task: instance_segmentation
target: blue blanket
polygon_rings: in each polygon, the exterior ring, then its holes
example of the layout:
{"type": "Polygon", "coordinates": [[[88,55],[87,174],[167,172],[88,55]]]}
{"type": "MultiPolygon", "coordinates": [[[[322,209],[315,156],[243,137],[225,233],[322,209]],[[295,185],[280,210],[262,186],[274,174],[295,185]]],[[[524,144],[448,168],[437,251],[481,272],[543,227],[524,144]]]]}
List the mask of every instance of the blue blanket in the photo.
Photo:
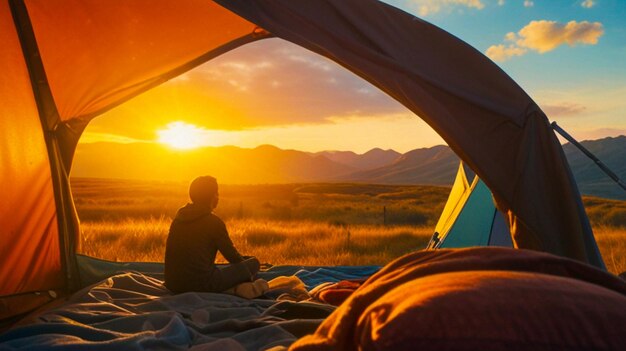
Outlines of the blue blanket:
{"type": "Polygon", "coordinates": [[[275,266],[268,270],[259,273],[259,276],[269,281],[278,276],[287,276],[294,275],[303,281],[308,290],[322,283],[329,282],[338,282],[342,280],[358,279],[371,276],[379,270],[381,266],[326,266],[322,267],[312,266],[275,266]]]}
{"type": "MultiPolygon", "coordinates": [[[[35,323],[15,328],[0,335],[0,350],[146,350],[150,349],[185,350],[261,350],[280,345],[287,346],[294,342],[297,338],[292,331],[318,325],[322,320],[286,319],[284,311],[289,308],[286,303],[267,299],[248,300],[231,295],[210,293],[188,293],[173,295],[164,288],[162,281],[154,277],[136,272],[125,272],[114,276],[76,293],[62,306],[48,311],[39,316],[35,323]]],[[[264,278],[270,280],[278,276],[295,275],[310,288],[320,283],[366,277],[374,273],[379,267],[316,267],[278,266],[260,274],[264,278]]],[[[298,305],[298,311],[307,311],[307,306],[298,305]]]]}

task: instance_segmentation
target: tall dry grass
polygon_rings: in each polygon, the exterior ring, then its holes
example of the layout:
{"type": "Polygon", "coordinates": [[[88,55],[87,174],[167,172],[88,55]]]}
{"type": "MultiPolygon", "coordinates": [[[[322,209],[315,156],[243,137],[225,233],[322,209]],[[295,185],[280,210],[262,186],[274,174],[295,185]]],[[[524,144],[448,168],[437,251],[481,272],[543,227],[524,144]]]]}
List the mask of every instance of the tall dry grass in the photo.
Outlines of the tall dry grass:
{"type": "Polygon", "coordinates": [[[599,248],[608,270],[614,274],[619,274],[626,271],[626,228],[620,227],[599,226],[594,229],[594,234],[599,248]]]}
{"type": "MultiPolygon", "coordinates": [[[[409,252],[423,248],[430,238],[431,233],[428,227],[402,226],[387,227],[376,225],[349,225],[303,221],[281,221],[246,219],[241,220],[233,219],[226,223],[235,246],[244,254],[257,256],[261,262],[275,264],[312,265],[383,265],[393,259],[409,252]]],[[[140,261],[159,262],[163,260],[168,228],[171,221],[168,217],[147,219],[130,219],[119,221],[84,222],[82,226],[82,253],[88,255],[115,261],[140,261]]]]}
{"type": "Polygon", "coordinates": [[[121,220],[86,221],[81,223],[81,233],[80,252],[86,255],[103,259],[122,262],[126,261],[155,262],[163,261],[166,240],[171,218],[167,217],[140,219],[129,218],[121,220]]]}
{"type": "MultiPolygon", "coordinates": [[[[449,189],[439,187],[354,184],[283,184],[279,185],[226,186],[220,187],[220,204],[216,213],[226,221],[235,245],[244,253],[257,256],[261,261],[274,264],[326,265],[351,265],[384,264],[410,251],[425,248],[448,195],[449,189]]],[[[162,261],[169,224],[177,209],[187,201],[187,184],[173,182],[147,182],[112,180],[77,179],[71,181],[78,211],[81,219],[82,253],[92,256],[117,261],[162,261]]],[[[592,224],[600,250],[606,262],[608,270],[616,274],[626,271],[626,202],[585,196],[584,203],[592,224]]]]}
{"type": "MultiPolygon", "coordinates": [[[[382,265],[406,253],[424,248],[430,238],[432,228],[422,226],[338,225],[334,224],[308,221],[280,221],[245,219],[233,219],[226,222],[235,246],[244,253],[257,256],[263,263],[303,265],[382,265]]],[[[108,221],[84,222],[82,226],[82,254],[115,261],[134,261],[159,262],[163,261],[167,232],[172,219],[165,217],[146,219],[128,219],[121,221],[108,221]]],[[[626,272],[626,229],[602,226],[595,229],[595,234],[598,245],[609,271],[615,274],[626,272]]]]}
{"type": "Polygon", "coordinates": [[[234,243],[242,251],[258,257],[261,261],[276,264],[315,265],[383,265],[394,259],[407,253],[425,247],[432,233],[428,227],[401,225],[388,227],[379,225],[346,225],[305,221],[274,221],[238,220],[228,223],[234,243]]]}

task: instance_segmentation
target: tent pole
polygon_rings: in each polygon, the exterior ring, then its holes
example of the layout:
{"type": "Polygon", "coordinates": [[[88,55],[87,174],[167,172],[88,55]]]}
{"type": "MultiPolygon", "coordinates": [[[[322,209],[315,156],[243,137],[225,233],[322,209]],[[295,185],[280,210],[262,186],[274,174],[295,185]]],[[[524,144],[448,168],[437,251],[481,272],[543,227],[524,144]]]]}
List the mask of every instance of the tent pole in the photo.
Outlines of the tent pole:
{"type": "MultiPolygon", "coordinates": [[[[587,253],[587,263],[606,271],[607,269],[598,246],[588,217],[584,206],[580,192],[577,185],[572,171],[568,164],[562,146],[559,151],[564,159],[569,178],[572,183],[572,190],[575,195],[576,203],[578,208],[580,220],[584,230],[583,239],[587,253]]],[[[561,129],[563,133],[568,134],[563,130],[561,129]]],[[[552,124],[553,130],[555,124],[552,124]]],[[[574,141],[573,137],[569,136],[574,141]]]]}
{"type": "Polygon", "coordinates": [[[588,157],[606,174],[613,180],[626,192],[626,184],[612,171],[600,160],[576,140],[572,136],[559,126],[553,121],[551,124],[552,128],[556,131],[567,140],[575,146],[588,157]]]}
{"type": "Polygon", "coordinates": [[[63,165],[57,132],[60,121],[58,110],[51,91],[37,44],[34,32],[24,0],[9,0],[9,4],[29,75],[48,153],[55,202],[60,252],[60,259],[65,281],[65,287],[68,292],[75,290],[78,286],[76,261],[74,255],[78,229],[76,213],[73,205],[67,172],[63,165]]]}

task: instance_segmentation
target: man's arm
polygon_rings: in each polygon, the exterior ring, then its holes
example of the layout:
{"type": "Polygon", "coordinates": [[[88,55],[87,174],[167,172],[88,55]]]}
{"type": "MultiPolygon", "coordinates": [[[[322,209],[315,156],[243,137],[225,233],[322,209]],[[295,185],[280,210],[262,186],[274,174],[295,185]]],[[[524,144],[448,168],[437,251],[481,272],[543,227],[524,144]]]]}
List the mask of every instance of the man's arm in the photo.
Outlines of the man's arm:
{"type": "Polygon", "coordinates": [[[237,263],[243,261],[244,259],[237,250],[231,240],[229,236],[228,232],[224,223],[220,221],[220,227],[219,233],[217,236],[217,248],[229,263],[237,263]]]}

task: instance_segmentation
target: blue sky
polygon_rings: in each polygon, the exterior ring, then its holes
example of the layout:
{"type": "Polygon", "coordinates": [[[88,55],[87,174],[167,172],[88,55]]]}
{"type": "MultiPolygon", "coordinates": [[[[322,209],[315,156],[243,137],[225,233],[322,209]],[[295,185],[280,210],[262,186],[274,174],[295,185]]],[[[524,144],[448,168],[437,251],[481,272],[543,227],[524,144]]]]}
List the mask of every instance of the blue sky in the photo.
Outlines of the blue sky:
{"type": "MultiPolygon", "coordinates": [[[[207,146],[231,145],[250,147],[266,144],[307,151],[344,150],[363,152],[375,147],[391,148],[402,152],[444,143],[426,124],[405,108],[369,84],[329,60],[280,39],[269,39],[253,43],[227,53],[112,110],[91,123],[80,142],[113,141],[120,142],[155,141],[173,125],[178,128],[171,133],[193,132],[194,145],[207,146]]],[[[389,3],[426,20],[457,36],[493,59],[541,106],[551,120],[557,122],[579,140],[595,139],[626,134],[626,0],[394,0],[389,3]]]]}
{"type": "Polygon", "coordinates": [[[542,53],[530,49],[523,55],[496,62],[542,106],[551,119],[564,126],[580,139],[626,134],[626,0],[536,0],[532,1],[516,0],[452,0],[444,1],[396,0],[387,2],[393,5],[423,18],[460,38],[484,53],[493,45],[508,44],[504,37],[509,33],[516,33],[534,21],[551,21],[563,25],[573,21],[578,25],[586,22],[590,25],[599,24],[602,33],[596,36],[598,42],[590,45],[580,41],[571,46],[564,42],[552,50],[542,53]]]}

